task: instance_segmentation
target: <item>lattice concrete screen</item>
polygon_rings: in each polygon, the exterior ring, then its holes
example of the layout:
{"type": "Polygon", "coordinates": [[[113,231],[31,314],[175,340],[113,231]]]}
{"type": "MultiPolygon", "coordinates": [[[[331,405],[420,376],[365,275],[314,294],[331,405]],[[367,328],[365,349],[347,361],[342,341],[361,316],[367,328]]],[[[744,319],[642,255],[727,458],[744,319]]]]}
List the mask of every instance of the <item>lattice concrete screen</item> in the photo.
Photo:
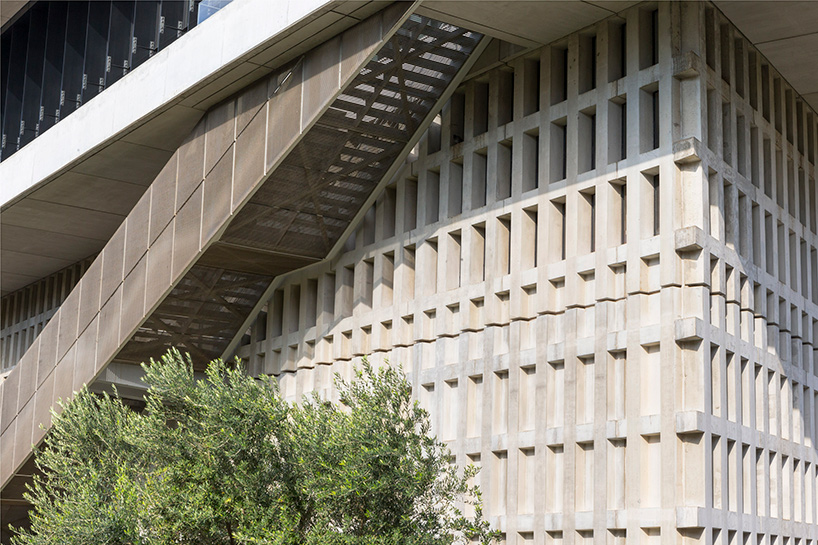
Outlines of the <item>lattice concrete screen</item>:
{"type": "Polygon", "coordinates": [[[382,192],[338,257],[293,273],[279,282],[239,350],[254,373],[274,373],[290,400],[314,389],[332,398],[332,372],[347,376],[362,354],[404,365],[421,403],[431,411],[435,432],[448,442],[458,464],[478,464],[487,512],[508,543],[618,543],[814,544],[818,538],[818,358],[818,255],[816,175],[816,116],[767,61],[708,3],[663,3],[638,6],[576,34],[473,76],[454,94],[412,158],[382,192]]]}

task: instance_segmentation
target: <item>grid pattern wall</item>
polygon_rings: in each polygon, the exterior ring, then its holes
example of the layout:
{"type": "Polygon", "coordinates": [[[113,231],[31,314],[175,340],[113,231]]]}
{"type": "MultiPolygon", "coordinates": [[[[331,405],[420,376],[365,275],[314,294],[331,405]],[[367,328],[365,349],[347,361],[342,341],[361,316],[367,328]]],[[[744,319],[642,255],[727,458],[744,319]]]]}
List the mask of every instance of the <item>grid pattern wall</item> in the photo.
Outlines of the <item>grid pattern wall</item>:
{"type": "Polygon", "coordinates": [[[701,30],[697,39],[701,46],[699,59],[689,56],[681,64],[698,64],[699,78],[680,78],[681,140],[677,150],[692,150],[702,161],[679,164],[682,190],[688,192],[680,237],[702,242],[678,245],[683,273],[682,313],[685,333],[679,334],[680,363],[689,383],[681,393],[689,435],[679,436],[684,443],[699,441],[697,431],[703,431],[704,457],[700,446],[684,445],[698,459],[685,469],[706,473],[705,489],[691,493],[686,502],[703,495],[710,512],[706,538],[713,543],[816,543],[818,516],[816,500],[816,438],[818,434],[818,363],[815,341],[818,330],[818,268],[816,226],[816,116],[771,65],[711,6],[695,10],[701,30]],[[694,413],[707,415],[702,424],[693,425],[694,413]]]}
{"type": "Polygon", "coordinates": [[[9,294],[0,299],[0,369],[0,373],[8,371],[15,365],[30,346],[77,283],[93,261],[91,257],[63,269],[24,288],[9,294]]]}
{"type": "Polygon", "coordinates": [[[643,4],[544,48],[521,55],[468,80],[450,101],[403,172],[385,189],[337,260],[307,269],[287,281],[273,295],[240,350],[255,372],[274,373],[292,400],[313,389],[332,397],[332,372],[347,376],[360,356],[401,363],[412,379],[419,401],[431,411],[435,432],[449,443],[457,464],[478,464],[487,512],[508,543],[621,543],[814,544],[818,538],[818,477],[815,439],[818,432],[818,363],[813,340],[818,333],[818,269],[816,225],[816,116],[758,52],[709,3],[643,4]]]}

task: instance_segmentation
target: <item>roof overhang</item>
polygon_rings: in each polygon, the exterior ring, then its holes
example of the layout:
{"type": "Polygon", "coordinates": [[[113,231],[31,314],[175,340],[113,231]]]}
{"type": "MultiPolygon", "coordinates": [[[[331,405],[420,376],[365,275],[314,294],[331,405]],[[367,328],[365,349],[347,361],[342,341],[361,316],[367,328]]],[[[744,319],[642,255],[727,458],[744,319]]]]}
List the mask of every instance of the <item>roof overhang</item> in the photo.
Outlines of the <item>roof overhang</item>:
{"type": "Polygon", "coordinates": [[[117,228],[174,151],[210,107],[384,7],[388,2],[349,2],[318,0],[242,0],[233,2],[36,139],[0,164],[0,197],[2,236],[0,243],[0,293],[13,291],[99,251],[117,228]]]}
{"type": "Polygon", "coordinates": [[[716,0],[716,5],[804,99],[814,110],[818,111],[818,25],[818,2],[810,1],[746,1],[716,0]]]}

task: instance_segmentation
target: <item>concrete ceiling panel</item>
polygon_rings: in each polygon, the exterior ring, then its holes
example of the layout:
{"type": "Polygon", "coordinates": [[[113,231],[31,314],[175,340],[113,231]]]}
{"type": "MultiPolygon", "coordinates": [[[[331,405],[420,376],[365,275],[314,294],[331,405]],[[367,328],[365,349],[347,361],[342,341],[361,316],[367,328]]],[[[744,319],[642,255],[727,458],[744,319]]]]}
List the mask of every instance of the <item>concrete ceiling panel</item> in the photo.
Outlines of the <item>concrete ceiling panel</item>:
{"type": "Polygon", "coordinates": [[[99,250],[100,244],[98,240],[74,235],[67,233],[58,233],[11,225],[3,225],[0,240],[3,250],[4,271],[6,262],[6,251],[11,251],[55,257],[61,259],[68,260],[72,263],[78,261],[76,254],[86,257],[95,253],[99,250]]]}
{"type": "Polygon", "coordinates": [[[67,267],[73,263],[68,260],[63,260],[52,257],[41,256],[4,250],[4,273],[17,274],[33,275],[39,278],[46,276],[52,272],[67,267]]]}
{"type": "Polygon", "coordinates": [[[574,1],[532,2],[499,2],[434,0],[423,4],[419,12],[429,14],[454,23],[462,25],[511,42],[527,46],[550,43],[570,33],[592,24],[637,2],[617,2],[610,7],[602,7],[589,3],[574,1]]]}
{"type": "MultiPolygon", "coordinates": [[[[804,94],[818,92],[818,75],[815,68],[818,64],[818,31],[811,34],[762,44],[757,46],[773,65],[799,93],[804,94]]],[[[815,10],[818,14],[818,3],[815,10]]]]}
{"type": "Polygon", "coordinates": [[[122,222],[124,216],[48,202],[26,199],[3,212],[2,219],[3,229],[7,226],[16,226],[56,233],[69,233],[86,238],[99,240],[104,243],[122,222]]]}
{"type": "Polygon", "coordinates": [[[368,4],[375,4],[378,8],[382,8],[386,6],[387,2],[370,2],[366,0],[349,0],[340,3],[331,10],[344,15],[349,15],[360,9],[368,4]]]}
{"type": "Polygon", "coordinates": [[[96,177],[76,172],[69,171],[31,194],[29,198],[35,200],[56,203],[126,216],[133,206],[144,193],[147,188],[143,185],[96,177]]]}
{"type": "Polygon", "coordinates": [[[732,23],[752,42],[774,67],[814,109],[818,109],[818,72],[814,69],[818,61],[818,2],[812,1],[735,1],[719,0],[714,3],[732,23]]]}
{"type": "MultiPolygon", "coordinates": [[[[304,25],[297,33],[293,33],[268,47],[249,59],[251,63],[273,67],[277,66],[281,61],[280,57],[286,53],[291,52],[293,56],[302,53],[308,49],[297,50],[297,46],[322,30],[344,19],[346,16],[333,12],[329,12],[304,25]]],[[[350,21],[355,22],[351,17],[350,21]]]]}
{"type": "Polygon", "coordinates": [[[203,111],[179,105],[175,105],[141,126],[124,136],[121,140],[131,143],[171,151],[175,151],[184,139],[188,135],[204,113],[203,111]]]}
{"type": "Polygon", "coordinates": [[[96,154],[75,167],[74,171],[86,174],[145,185],[149,185],[172,155],[171,151],[125,142],[121,140],[113,143],[96,154]]]}
{"type": "Polygon", "coordinates": [[[587,3],[609,11],[613,13],[618,13],[630,7],[636,3],[629,0],[605,0],[591,1],[585,0],[585,3],[587,3]]]}
{"type": "Polygon", "coordinates": [[[722,0],[716,2],[717,7],[743,32],[746,37],[756,45],[766,42],[788,38],[816,32],[818,28],[818,6],[813,0],[807,1],[726,1],[722,0]]]}
{"type": "Polygon", "coordinates": [[[0,275],[0,295],[5,295],[40,279],[41,278],[31,274],[25,274],[9,273],[4,270],[0,275]]]}

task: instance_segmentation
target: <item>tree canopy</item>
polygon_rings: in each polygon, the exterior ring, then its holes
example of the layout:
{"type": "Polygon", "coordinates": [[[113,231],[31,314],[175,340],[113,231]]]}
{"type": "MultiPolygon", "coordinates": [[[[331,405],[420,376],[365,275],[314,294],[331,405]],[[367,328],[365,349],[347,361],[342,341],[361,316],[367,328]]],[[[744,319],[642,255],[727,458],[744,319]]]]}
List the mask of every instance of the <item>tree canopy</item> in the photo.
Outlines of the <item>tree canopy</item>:
{"type": "Polygon", "coordinates": [[[15,545],[132,544],[251,544],[302,545],[415,544],[444,545],[474,540],[489,544],[495,536],[481,516],[478,489],[468,486],[475,468],[457,471],[444,444],[431,436],[428,414],[411,399],[411,386],[400,370],[387,366],[376,369],[365,360],[351,383],[335,378],[342,403],[334,404],[311,395],[295,405],[284,400],[273,377],[250,378],[238,363],[210,362],[203,380],[195,379],[191,359],[172,349],[161,359],[144,366],[147,389],[144,411],[133,411],[114,395],[97,395],[83,388],[55,419],[51,433],[35,459],[44,476],[36,477],[27,497],[32,503],[31,528],[14,538],[15,545]],[[461,500],[475,501],[475,517],[466,519],[456,507],[461,500]]]}

